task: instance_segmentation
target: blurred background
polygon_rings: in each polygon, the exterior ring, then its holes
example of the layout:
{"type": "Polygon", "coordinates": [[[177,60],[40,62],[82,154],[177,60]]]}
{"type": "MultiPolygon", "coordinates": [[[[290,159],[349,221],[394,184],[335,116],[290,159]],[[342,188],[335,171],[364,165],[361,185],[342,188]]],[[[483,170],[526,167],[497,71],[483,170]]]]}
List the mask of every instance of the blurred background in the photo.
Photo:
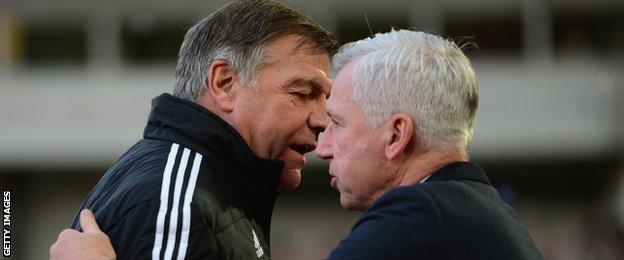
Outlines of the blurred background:
{"type": "MultiPolygon", "coordinates": [[[[469,41],[479,45],[465,50],[476,66],[481,94],[472,159],[483,166],[504,199],[515,208],[523,225],[527,227],[547,259],[624,259],[624,80],[624,3],[619,0],[475,0],[405,1],[404,0],[285,1],[312,17],[338,36],[343,43],[395,28],[411,28],[440,34],[462,43],[469,41]]],[[[112,162],[141,137],[151,99],[162,92],[170,92],[178,50],[187,29],[228,1],[183,1],[147,0],[126,1],[90,0],[1,0],[0,5],[0,189],[11,191],[12,213],[12,259],[47,259],[49,248],[61,230],[69,226],[82,200],[112,162]]],[[[350,228],[360,213],[340,210],[337,192],[330,190],[326,164],[310,156],[300,190],[283,194],[276,207],[271,238],[273,259],[319,259],[325,257],[350,228]]]]}

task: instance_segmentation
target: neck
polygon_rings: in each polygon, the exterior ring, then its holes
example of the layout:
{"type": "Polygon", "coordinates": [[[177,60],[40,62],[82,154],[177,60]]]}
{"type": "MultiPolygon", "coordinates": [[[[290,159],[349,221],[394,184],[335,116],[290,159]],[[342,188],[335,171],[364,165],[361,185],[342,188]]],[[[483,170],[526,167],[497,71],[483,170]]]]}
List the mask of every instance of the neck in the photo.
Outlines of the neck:
{"type": "Polygon", "coordinates": [[[396,187],[412,185],[421,182],[432,173],[449,163],[461,161],[468,161],[468,157],[464,151],[450,151],[428,150],[421,150],[409,155],[403,160],[399,164],[396,171],[397,177],[396,187]]]}

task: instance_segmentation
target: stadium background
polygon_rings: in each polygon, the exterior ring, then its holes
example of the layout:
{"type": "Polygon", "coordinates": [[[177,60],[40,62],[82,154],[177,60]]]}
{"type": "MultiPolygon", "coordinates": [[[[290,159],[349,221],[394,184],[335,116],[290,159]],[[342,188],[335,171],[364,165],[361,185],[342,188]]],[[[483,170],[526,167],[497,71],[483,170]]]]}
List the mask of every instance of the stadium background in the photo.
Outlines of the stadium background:
{"type": "MultiPolygon", "coordinates": [[[[475,42],[480,47],[466,49],[477,70],[481,93],[472,160],[482,164],[503,196],[518,212],[520,221],[527,227],[547,259],[624,259],[624,81],[624,4],[618,0],[522,0],[360,1],[359,0],[287,1],[336,33],[342,42],[356,40],[392,28],[413,28],[437,33],[458,40],[475,42]]],[[[0,189],[12,191],[13,259],[47,259],[49,247],[60,231],[69,225],[80,203],[109,165],[141,136],[151,97],[170,90],[178,49],[186,29],[227,1],[208,1],[2,0],[0,4],[0,189]]],[[[337,201],[337,192],[330,190],[326,164],[310,156],[299,191],[283,194],[274,213],[272,236],[273,259],[319,259],[324,257],[349,230],[360,213],[342,211],[337,201]]]]}

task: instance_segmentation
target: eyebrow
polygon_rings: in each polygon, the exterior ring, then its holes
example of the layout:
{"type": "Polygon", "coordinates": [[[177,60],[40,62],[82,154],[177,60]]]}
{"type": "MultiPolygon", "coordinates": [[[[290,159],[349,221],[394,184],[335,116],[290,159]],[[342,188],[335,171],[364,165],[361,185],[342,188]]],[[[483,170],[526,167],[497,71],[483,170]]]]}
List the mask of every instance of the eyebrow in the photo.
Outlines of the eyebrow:
{"type": "Polygon", "coordinates": [[[339,121],[343,121],[343,117],[334,113],[333,110],[329,110],[328,108],[327,113],[327,114],[330,118],[335,119],[339,121]]]}

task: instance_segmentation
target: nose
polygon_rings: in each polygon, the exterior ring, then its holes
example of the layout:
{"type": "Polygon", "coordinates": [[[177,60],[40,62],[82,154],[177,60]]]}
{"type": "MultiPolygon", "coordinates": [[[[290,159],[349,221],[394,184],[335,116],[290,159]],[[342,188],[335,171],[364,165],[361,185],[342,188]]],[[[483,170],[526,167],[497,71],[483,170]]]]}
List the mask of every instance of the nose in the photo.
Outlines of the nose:
{"type": "MultiPolygon", "coordinates": [[[[330,133],[326,131],[326,132],[320,134],[318,139],[318,143],[315,152],[319,158],[326,160],[329,160],[333,158],[333,148],[331,144],[331,133],[330,133]]],[[[329,128],[326,130],[330,130],[329,128]]]]}
{"type": "Polygon", "coordinates": [[[315,107],[311,114],[309,118],[308,124],[312,131],[316,139],[318,139],[320,133],[325,130],[329,123],[329,118],[326,111],[327,111],[326,101],[322,99],[322,102],[319,102],[319,105],[315,107]]]}

